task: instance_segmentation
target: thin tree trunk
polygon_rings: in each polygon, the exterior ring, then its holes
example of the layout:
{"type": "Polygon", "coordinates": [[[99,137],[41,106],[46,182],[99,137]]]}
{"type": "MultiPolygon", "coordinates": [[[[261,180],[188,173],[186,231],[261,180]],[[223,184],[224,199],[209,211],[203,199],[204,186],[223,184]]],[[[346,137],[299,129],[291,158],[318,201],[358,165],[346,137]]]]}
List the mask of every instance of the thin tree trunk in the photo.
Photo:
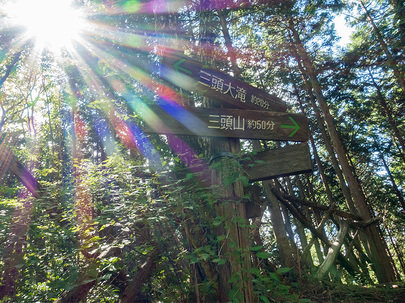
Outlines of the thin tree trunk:
{"type": "Polygon", "coordinates": [[[386,56],[387,57],[388,65],[392,69],[397,80],[399,84],[402,88],[403,93],[405,93],[405,80],[401,74],[401,73],[398,68],[397,63],[394,59],[380,31],[376,25],[368,10],[365,6],[363,1],[359,0],[361,6],[365,12],[366,15],[377,37],[378,41],[386,56]]]}
{"type": "Polygon", "coordinates": [[[380,158],[382,161],[386,171],[392,184],[392,186],[400,204],[402,207],[404,211],[405,209],[405,203],[404,198],[396,183],[394,178],[385,159],[383,154],[381,152],[380,154],[380,158]]]}
{"type": "Polygon", "coordinates": [[[262,181],[263,185],[266,195],[269,200],[269,208],[271,215],[271,219],[273,228],[273,232],[277,243],[277,247],[279,251],[280,261],[282,267],[295,267],[296,263],[294,259],[294,255],[290,244],[290,240],[288,236],[286,231],[285,226],[280,208],[280,204],[278,200],[274,195],[271,190],[271,186],[270,181],[262,181]]]}
{"type": "Polygon", "coordinates": [[[387,232],[390,239],[391,243],[393,246],[396,253],[396,254],[401,266],[402,272],[405,273],[405,262],[403,256],[403,252],[399,248],[397,244],[394,240],[391,233],[390,229],[387,229],[387,232]]]}
{"type": "MultiPolygon", "coordinates": [[[[291,213],[294,217],[302,223],[304,227],[308,228],[312,233],[315,236],[323,242],[328,248],[332,246],[332,244],[327,237],[322,234],[319,230],[317,230],[310,220],[304,216],[301,212],[288,201],[284,199],[277,188],[272,188],[272,192],[276,195],[277,199],[286,206],[286,207],[291,213]]],[[[347,270],[350,275],[354,276],[356,273],[356,268],[352,266],[352,264],[339,252],[337,257],[337,261],[347,270]]]]}
{"type": "Polygon", "coordinates": [[[372,80],[374,87],[376,88],[378,99],[384,111],[385,116],[386,116],[391,127],[394,133],[395,138],[396,138],[399,143],[401,151],[405,156],[405,143],[404,139],[399,130],[393,114],[390,108],[389,107],[387,102],[381,91],[380,87],[377,84],[370,70],[368,69],[369,74],[372,80]]]}
{"type": "Polygon", "coordinates": [[[346,204],[349,210],[354,214],[359,214],[355,206],[349,189],[346,184],[343,174],[335,154],[333,147],[330,142],[331,138],[326,132],[324,128],[324,120],[321,116],[321,114],[316,104],[315,97],[312,92],[312,85],[308,81],[305,75],[305,70],[300,62],[298,53],[296,57],[297,62],[302,74],[302,78],[306,86],[315,115],[318,126],[324,139],[324,143],[330,157],[333,166],[337,175],[340,187],[345,198],[346,204]]]}
{"type": "Polygon", "coordinates": [[[5,74],[3,76],[0,80],[0,87],[1,89],[4,83],[10,75],[20,59],[21,55],[23,51],[22,50],[18,52],[17,52],[12,61],[6,68],[5,74]]]}
{"type": "Polygon", "coordinates": [[[237,60],[235,48],[233,46],[231,38],[229,32],[226,19],[226,14],[224,10],[220,10],[219,9],[218,14],[220,21],[221,26],[225,41],[225,46],[227,47],[228,53],[229,59],[230,57],[231,64],[234,74],[235,77],[240,77],[241,73],[241,71],[238,65],[236,60],[237,60]]]}

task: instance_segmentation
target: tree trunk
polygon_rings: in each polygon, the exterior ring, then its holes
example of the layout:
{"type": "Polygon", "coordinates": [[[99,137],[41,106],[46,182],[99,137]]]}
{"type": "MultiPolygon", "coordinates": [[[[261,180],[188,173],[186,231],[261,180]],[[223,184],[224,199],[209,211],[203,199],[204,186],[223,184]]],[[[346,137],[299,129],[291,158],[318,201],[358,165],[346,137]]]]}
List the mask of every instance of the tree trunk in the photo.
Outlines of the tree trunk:
{"type": "Polygon", "coordinates": [[[374,87],[376,88],[378,99],[384,111],[383,116],[384,114],[387,118],[389,123],[394,133],[395,138],[396,138],[399,143],[400,147],[401,152],[402,150],[403,155],[405,155],[405,143],[404,139],[399,130],[393,114],[390,108],[389,107],[387,102],[381,91],[380,87],[377,84],[370,70],[368,69],[369,74],[372,80],[374,87]]]}
{"type": "Polygon", "coordinates": [[[394,178],[391,172],[383,154],[381,152],[380,154],[380,158],[382,161],[385,169],[387,173],[392,184],[393,189],[403,210],[405,211],[405,203],[404,198],[399,188],[396,183],[394,178]]]}
{"type": "Polygon", "coordinates": [[[337,257],[338,253],[344,242],[344,239],[348,233],[349,227],[348,223],[342,220],[340,225],[340,229],[339,232],[337,236],[337,240],[332,244],[331,248],[330,248],[327,256],[321,265],[320,265],[316,274],[317,279],[321,279],[324,277],[334,264],[337,257]]]}
{"type": "Polygon", "coordinates": [[[329,154],[331,161],[336,173],[343,195],[345,198],[348,209],[354,214],[358,213],[353,201],[350,191],[346,184],[342,171],[336,158],[335,152],[330,142],[331,138],[326,132],[324,126],[324,119],[322,119],[321,114],[316,104],[315,96],[312,91],[312,82],[310,83],[305,76],[305,70],[302,65],[299,58],[299,54],[296,54],[296,59],[299,67],[301,71],[303,80],[306,86],[308,92],[312,107],[314,111],[317,123],[323,137],[325,146],[329,154]]]}
{"type": "Polygon", "coordinates": [[[290,240],[287,234],[281,212],[280,207],[281,206],[278,200],[272,192],[271,187],[270,181],[262,181],[269,203],[269,209],[271,214],[271,218],[273,229],[274,234],[279,252],[280,261],[282,267],[295,267],[296,263],[290,242],[290,240]]]}
{"type": "Polygon", "coordinates": [[[238,65],[236,60],[237,60],[235,48],[233,46],[231,38],[229,32],[226,19],[226,12],[223,10],[219,10],[218,13],[222,30],[224,37],[226,46],[228,51],[228,55],[230,59],[233,72],[235,77],[240,77],[241,73],[241,71],[238,65]]]}
{"type": "MultiPolygon", "coordinates": [[[[248,229],[248,220],[244,203],[237,203],[243,196],[243,186],[241,182],[237,181],[227,186],[223,186],[223,180],[229,178],[235,174],[240,167],[238,161],[231,156],[230,158],[218,158],[211,162],[213,166],[219,169],[213,170],[212,177],[212,185],[219,190],[216,197],[223,197],[217,205],[217,214],[225,219],[225,228],[222,235],[226,237],[222,244],[221,251],[217,254],[221,257],[222,254],[230,262],[221,266],[219,274],[219,286],[224,286],[220,302],[227,302],[230,291],[235,292],[235,297],[244,302],[254,302],[253,286],[250,274],[248,272],[251,266],[250,247],[250,243],[248,229]]],[[[212,139],[212,146],[211,151],[214,157],[225,152],[230,154],[240,154],[239,140],[227,139],[212,139]]]]}
{"type": "MultiPolygon", "coordinates": [[[[368,221],[373,217],[367,204],[363,193],[352,171],[343,146],[336,129],[334,121],[322,92],[321,87],[317,79],[315,70],[300,38],[292,19],[288,19],[288,27],[291,32],[294,44],[305,68],[305,73],[307,74],[312,86],[325,120],[326,125],[332,141],[332,143],[338,157],[344,175],[347,181],[357,209],[363,220],[368,221]]],[[[375,225],[370,225],[363,230],[367,236],[367,244],[371,253],[370,256],[378,281],[381,283],[393,282],[397,280],[392,262],[385,250],[386,245],[375,225]]]]}
{"type": "Polygon", "coordinates": [[[155,259],[158,254],[159,249],[155,248],[150,254],[142,265],[137,271],[131,278],[131,282],[125,289],[118,302],[121,303],[128,303],[135,302],[137,296],[140,292],[142,287],[147,280],[150,276],[152,272],[156,265],[155,259]]]}
{"type": "MultiPolygon", "coordinates": [[[[327,237],[322,234],[312,223],[310,219],[306,218],[300,211],[287,200],[282,196],[278,188],[272,188],[272,191],[280,202],[289,210],[294,217],[302,223],[304,227],[308,228],[314,236],[321,240],[328,248],[332,246],[332,244],[327,237]]],[[[352,264],[339,252],[337,257],[337,261],[347,270],[350,275],[355,276],[356,272],[356,268],[352,266],[352,264]]]]}
{"type": "Polygon", "coordinates": [[[405,80],[400,71],[398,68],[397,63],[394,59],[380,31],[376,25],[374,21],[369,12],[365,6],[363,1],[359,0],[361,6],[365,12],[366,15],[377,37],[378,41],[386,56],[387,57],[388,65],[392,69],[397,80],[402,89],[403,93],[405,93],[405,80]]]}

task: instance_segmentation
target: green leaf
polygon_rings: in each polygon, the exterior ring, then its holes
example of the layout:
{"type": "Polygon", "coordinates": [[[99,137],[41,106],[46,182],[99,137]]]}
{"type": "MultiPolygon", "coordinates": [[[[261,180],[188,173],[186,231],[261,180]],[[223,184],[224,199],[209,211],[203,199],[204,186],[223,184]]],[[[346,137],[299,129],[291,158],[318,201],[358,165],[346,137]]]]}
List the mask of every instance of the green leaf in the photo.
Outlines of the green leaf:
{"type": "Polygon", "coordinates": [[[267,252],[257,252],[257,254],[256,254],[258,258],[265,259],[269,258],[271,255],[267,252]]]}
{"type": "Polygon", "coordinates": [[[201,259],[204,259],[202,260],[207,261],[210,257],[210,255],[206,253],[204,253],[200,255],[201,259]]]}
{"type": "Polygon", "coordinates": [[[212,261],[215,263],[219,263],[217,264],[222,265],[226,263],[226,260],[225,259],[217,258],[212,261]]]}
{"type": "Polygon", "coordinates": [[[272,272],[270,273],[269,274],[270,278],[275,281],[279,282],[280,281],[279,277],[276,273],[272,272]]]}
{"type": "Polygon", "coordinates": [[[235,181],[235,178],[233,177],[224,177],[223,180],[223,185],[226,186],[227,186],[231,184],[235,181]]]}
{"type": "Polygon", "coordinates": [[[253,247],[250,247],[250,250],[253,251],[258,251],[262,249],[264,247],[262,246],[257,246],[253,247]]]}
{"type": "Polygon", "coordinates": [[[286,273],[292,270],[292,268],[279,268],[278,270],[277,268],[277,273],[280,274],[286,273]]]}
{"type": "Polygon", "coordinates": [[[246,176],[242,176],[238,178],[237,181],[241,181],[244,186],[248,186],[249,185],[249,181],[247,177],[246,176]]]}
{"type": "Polygon", "coordinates": [[[313,302],[309,299],[300,299],[299,298],[298,303],[308,303],[313,302]]]}

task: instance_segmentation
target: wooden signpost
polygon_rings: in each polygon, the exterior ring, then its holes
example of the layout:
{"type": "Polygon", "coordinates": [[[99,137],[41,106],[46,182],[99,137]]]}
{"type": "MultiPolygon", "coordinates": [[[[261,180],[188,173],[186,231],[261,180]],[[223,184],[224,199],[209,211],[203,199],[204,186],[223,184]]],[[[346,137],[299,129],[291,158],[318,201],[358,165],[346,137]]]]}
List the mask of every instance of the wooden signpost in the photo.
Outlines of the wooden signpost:
{"type": "Polygon", "coordinates": [[[186,135],[255,139],[295,141],[301,142],[307,141],[309,132],[307,121],[305,116],[301,114],[295,114],[252,110],[230,109],[206,108],[179,108],[175,115],[170,114],[159,107],[152,107],[153,112],[160,118],[161,123],[155,123],[145,126],[144,132],[148,133],[186,135]]]}
{"type": "Polygon", "coordinates": [[[172,83],[185,89],[202,92],[203,94],[216,100],[221,100],[238,108],[286,112],[287,108],[286,103],[279,98],[263,91],[225,73],[203,64],[191,58],[172,52],[168,52],[164,58],[164,65],[168,70],[160,76],[172,82],[172,83]],[[173,77],[173,73],[169,73],[170,69],[178,75],[173,77]],[[192,78],[192,85],[189,84],[188,78],[192,78]]]}
{"type": "MultiPolygon", "coordinates": [[[[248,178],[249,182],[262,181],[287,176],[311,172],[313,167],[308,144],[306,143],[301,143],[280,148],[262,151],[250,157],[239,160],[243,166],[243,174],[248,178]]],[[[186,169],[181,170],[177,172],[177,176],[184,178],[188,172],[200,172],[206,168],[204,165],[194,166],[192,165],[186,169]]]]}
{"type": "Polygon", "coordinates": [[[303,143],[296,145],[292,145],[276,149],[263,151],[256,154],[252,159],[243,161],[244,172],[250,182],[258,181],[262,181],[279,177],[304,173],[311,172],[313,168],[308,145],[309,144],[303,143]]]}

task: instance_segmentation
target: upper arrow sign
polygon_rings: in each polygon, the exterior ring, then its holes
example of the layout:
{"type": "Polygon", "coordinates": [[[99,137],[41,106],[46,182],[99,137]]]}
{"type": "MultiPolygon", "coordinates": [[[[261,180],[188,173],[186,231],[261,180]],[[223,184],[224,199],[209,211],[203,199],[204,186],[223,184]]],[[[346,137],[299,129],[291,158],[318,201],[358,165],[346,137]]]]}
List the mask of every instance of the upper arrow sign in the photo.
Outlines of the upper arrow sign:
{"type": "Polygon", "coordinates": [[[173,64],[174,69],[178,72],[183,72],[190,75],[192,74],[192,71],[185,68],[180,65],[186,61],[186,59],[181,59],[177,61],[173,64]]]}
{"type": "Polygon", "coordinates": [[[174,84],[184,89],[197,92],[198,91],[212,98],[226,102],[238,108],[258,110],[280,111],[285,112],[288,106],[280,98],[276,97],[218,70],[216,70],[197,61],[179,54],[169,53],[164,58],[163,63],[170,70],[163,72],[160,76],[170,81],[174,84]],[[186,76],[190,78],[195,82],[191,86],[189,81],[184,78],[186,76]],[[177,75],[173,75],[174,71],[177,75]],[[171,74],[170,69],[173,71],[171,74]]]}

